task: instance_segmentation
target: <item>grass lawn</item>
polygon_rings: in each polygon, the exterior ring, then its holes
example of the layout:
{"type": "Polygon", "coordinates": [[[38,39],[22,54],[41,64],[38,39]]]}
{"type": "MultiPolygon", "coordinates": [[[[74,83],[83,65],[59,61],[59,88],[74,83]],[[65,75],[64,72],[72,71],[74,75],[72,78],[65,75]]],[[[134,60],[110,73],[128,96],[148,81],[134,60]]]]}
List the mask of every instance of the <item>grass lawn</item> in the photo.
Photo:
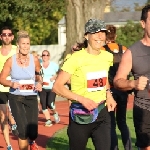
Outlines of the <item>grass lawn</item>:
{"type": "MultiPolygon", "coordinates": [[[[56,133],[55,134],[53,138],[48,140],[48,141],[47,145],[46,150],[68,150],[68,139],[66,129],[68,128],[65,128],[61,130],[56,133]]],[[[133,123],[132,116],[132,111],[128,111],[127,114],[127,123],[130,130],[132,141],[133,150],[137,150],[138,149],[134,146],[135,140],[135,135],[133,123]]],[[[120,150],[124,150],[123,146],[122,145],[121,136],[119,130],[117,129],[118,138],[119,148],[120,150]]],[[[85,150],[94,150],[93,144],[92,143],[90,138],[87,145],[87,149],[85,150]]]]}

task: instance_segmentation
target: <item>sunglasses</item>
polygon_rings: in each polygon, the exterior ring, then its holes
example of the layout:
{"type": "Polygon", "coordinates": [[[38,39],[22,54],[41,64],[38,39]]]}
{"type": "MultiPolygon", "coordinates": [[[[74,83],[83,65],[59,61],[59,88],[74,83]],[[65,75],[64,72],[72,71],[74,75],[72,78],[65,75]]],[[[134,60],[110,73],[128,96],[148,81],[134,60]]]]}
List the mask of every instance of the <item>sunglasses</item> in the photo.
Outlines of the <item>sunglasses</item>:
{"type": "Polygon", "coordinates": [[[6,36],[10,37],[14,34],[10,33],[2,33],[1,35],[2,37],[6,37],[6,36]]]}
{"type": "Polygon", "coordinates": [[[48,55],[43,54],[42,57],[45,56],[50,56],[48,55]]]}

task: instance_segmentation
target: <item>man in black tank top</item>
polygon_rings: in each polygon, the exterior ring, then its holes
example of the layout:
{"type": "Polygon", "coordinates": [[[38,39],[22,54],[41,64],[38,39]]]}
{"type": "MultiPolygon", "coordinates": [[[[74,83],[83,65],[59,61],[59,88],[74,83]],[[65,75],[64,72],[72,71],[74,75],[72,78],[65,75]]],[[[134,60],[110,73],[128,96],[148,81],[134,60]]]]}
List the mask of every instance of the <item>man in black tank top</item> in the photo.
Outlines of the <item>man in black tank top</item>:
{"type": "Polygon", "coordinates": [[[150,150],[150,92],[149,94],[150,88],[149,84],[150,82],[150,65],[149,67],[150,61],[150,5],[146,5],[142,10],[141,21],[142,28],[144,29],[144,34],[143,38],[139,41],[138,41],[131,46],[129,48],[124,54],[120,63],[118,71],[114,79],[114,83],[115,87],[121,90],[125,91],[134,89],[135,91],[133,114],[134,125],[136,134],[136,141],[135,145],[141,149],[142,150],[150,150]],[[127,76],[132,69],[132,71],[134,76],[134,80],[127,80],[127,76]]]}

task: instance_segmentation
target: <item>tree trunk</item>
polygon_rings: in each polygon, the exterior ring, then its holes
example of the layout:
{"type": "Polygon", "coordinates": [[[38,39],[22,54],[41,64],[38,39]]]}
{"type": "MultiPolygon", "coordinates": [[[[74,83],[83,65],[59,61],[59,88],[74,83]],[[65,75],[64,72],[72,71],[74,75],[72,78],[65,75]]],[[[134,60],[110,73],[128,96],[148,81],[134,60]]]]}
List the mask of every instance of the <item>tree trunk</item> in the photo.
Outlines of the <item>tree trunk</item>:
{"type": "Polygon", "coordinates": [[[65,57],[66,55],[66,54],[70,53],[71,49],[71,47],[74,43],[79,42],[83,42],[84,40],[84,26],[87,21],[92,18],[99,19],[103,20],[103,16],[105,7],[107,2],[107,0],[66,0],[67,9],[66,22],[66,35],[67,39],[66,50],[65,57]]]}

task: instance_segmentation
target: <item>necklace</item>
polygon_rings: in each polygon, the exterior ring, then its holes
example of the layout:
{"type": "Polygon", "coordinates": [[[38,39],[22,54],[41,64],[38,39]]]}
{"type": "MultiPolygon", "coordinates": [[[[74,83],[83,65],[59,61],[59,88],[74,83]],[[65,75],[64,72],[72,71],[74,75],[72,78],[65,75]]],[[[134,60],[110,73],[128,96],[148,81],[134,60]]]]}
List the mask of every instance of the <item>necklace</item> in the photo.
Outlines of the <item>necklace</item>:
{"type": "Polygon", "coordinates": [[[19,57],[19,61],[20,63],[25,65],[27,61],[27,58],[23,60],[20,58],[19,57]]]}
{"type": "Polygon", "coordinates": [[[25,65],[27,63],[28,57],[27,55],[25,58],[21,58],[19,54],[18,56],[18,59],[20,64],[24,64],[25,65]]]}

